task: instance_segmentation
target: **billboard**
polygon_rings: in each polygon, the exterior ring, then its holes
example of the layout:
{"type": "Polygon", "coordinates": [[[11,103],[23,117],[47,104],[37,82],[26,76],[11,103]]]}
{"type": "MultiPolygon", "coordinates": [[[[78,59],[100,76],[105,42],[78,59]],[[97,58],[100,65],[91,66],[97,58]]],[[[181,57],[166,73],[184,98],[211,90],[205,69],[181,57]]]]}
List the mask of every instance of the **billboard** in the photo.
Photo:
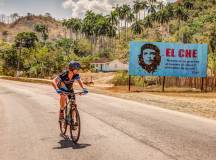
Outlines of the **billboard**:
{"type": "Polygon", "coordinates": [[[208,48],[208,44],[193,44],[171,43],[154,42],[150,42],[130,41],[130,56],[129,75],[148,76],[164,76],[187,77],[207,77],[207,70],[208,48]]]}

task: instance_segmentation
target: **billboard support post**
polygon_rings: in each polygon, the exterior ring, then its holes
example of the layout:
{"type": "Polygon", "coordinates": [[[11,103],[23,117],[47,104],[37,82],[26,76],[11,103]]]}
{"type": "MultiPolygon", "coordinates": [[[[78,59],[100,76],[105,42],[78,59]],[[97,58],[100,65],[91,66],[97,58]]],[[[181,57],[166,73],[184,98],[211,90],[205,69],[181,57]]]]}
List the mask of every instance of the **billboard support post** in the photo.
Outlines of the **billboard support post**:
{"type": "Polygon", "coordinates": [[[129,89],[128,87],[130,93],[131,89],[131,75],[129,75],[128,84],[129,89]]]}
{"type": "Polygon", "coordinates": [[[163,92],[165,91],[164,87],[165,89],[165,76],[163,76],[162,88],[162,92],[163,92]]]}
{"type": "Polygon", "coordinates": [[[204,86],[204,78],[202,76],[201,83],[201,92],[203,92],[204,86]]]}

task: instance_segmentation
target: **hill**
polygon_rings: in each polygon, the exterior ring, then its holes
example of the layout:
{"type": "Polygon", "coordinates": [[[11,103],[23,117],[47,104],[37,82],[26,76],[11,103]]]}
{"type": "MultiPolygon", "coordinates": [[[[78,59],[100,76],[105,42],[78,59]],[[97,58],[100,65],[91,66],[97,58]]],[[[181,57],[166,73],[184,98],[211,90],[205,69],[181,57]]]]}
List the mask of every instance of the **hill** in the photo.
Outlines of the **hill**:
{"type": "MultiPolygon", "coordinates": [[[[51,17],[37,16],[33,16],[33,15],[31,16],[21,17],[11,24],[8,24],[0,23],[0,33],[7,32],[8,34],[8,41],[11,42],[13,41],[15,36],[20,32],[34,31],[34,25],[37,24],[43,24],[48,26],[49,34],[49,39],[52,40],[57,39],[64,36],[64,30],[62,26],[61,22],[57,21],[51,17]]],[[[0,39],[4,38],[3,37],[1,33],[0,35],[0,39]]]]}

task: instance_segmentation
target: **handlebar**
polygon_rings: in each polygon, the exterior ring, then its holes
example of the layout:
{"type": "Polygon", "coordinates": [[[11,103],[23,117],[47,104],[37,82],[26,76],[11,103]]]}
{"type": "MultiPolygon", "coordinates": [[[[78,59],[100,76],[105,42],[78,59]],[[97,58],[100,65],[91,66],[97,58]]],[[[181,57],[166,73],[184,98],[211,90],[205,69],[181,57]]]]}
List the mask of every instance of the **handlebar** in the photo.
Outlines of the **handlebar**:
{"type": "Polygon", "coordinates": [[[69,95],[73,95],[76,94],[74,95],[79,94],[85,94],[85,92],[68,92],[62,91],[64,94],[69,95]]]}

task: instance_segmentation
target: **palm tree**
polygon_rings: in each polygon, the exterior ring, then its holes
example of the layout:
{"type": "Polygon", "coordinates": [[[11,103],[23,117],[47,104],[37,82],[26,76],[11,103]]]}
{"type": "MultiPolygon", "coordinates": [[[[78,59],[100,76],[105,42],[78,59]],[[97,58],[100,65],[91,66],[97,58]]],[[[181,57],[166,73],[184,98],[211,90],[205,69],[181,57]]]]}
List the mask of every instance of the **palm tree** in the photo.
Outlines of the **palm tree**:
{"type": "Polygon", "coordinates": [[[133,6],[134,13],[136,14],[136,20],[138,20],[138,16],[140,21],[140,12],[142,5],[141,7],[141,3],[140,0],[133,1],[134,5],[133,6]],[[139,13],[139,17],[138,15],[139,13]]]}
{"type": "Polygon", "coordinates": [[[156,7],[155,3],[158,1],[154,0],[149,0],[148,13],[151,14],[156,13],[156,7]]]}
{"type": "Polygon", "coordinates": [[[212,52],[216,54],[216,29],[214,28],[211,32],[209,38],[209,44],[212,52]]]}
{"type": "Polygon", "coordinates": [[[41,33],[41,36],[44,42],[48,39],[48,27],[46,25],[42,24],[37,24],[34,26],[34,30],[39,33],[41,33]]]}
{"type": "Polygon", "coordinates": [[[19,17],[18,13],[14,13],[9,16],[12,18],[12,22],[16,21],[18,19],[16,18],[20,18],[19,17]]]}
{"type": "MultiPolygon", "coordinates": [[[[130,25],[134,20],[135,18],[134,13],[130,11],[129,13],[128,11],[127,20],[126,18],[127,23],[126,30],[129,28],[128,27],[128,23],[130,25]]],[[[127,31],[126,32],[126,41],[128,39],[128,35],[127,31]]]]}
{"type": "Polygon", "coordinates": [[[96,21],[98,17],[93,11],[87,11],[85,15],[85,18],[83,20],[82,27],[81,31],[83,32],[87,39],[88,38],[90,40],[91,44],[91,51],[93,48],[93,39],[95,39],[94,37],[96,36],[95,29],[96,21]]]}
{"type": "MultiPolygon", "coordinates": [[[[189,17],[187,12],[180,3],[179,5],[178,3],[178,5],[174,12],[175,12],[175,15],[178,20],[179,32],[179,36],[178,34],[179,37],[179,41],[180,39],[180,31],[181,21],[186,21],[189,17]]],[[[182,38],[183,40],[183,36],[182,34],[182,38]]]]}
{"type": "Polygon", "coordinates": [[[209,0],[214,6],[216,4],[216,0],[209,0]]]}
{"type": "Polygon", "coordinates": [[[164,7],[165,6],[163,1],[159,1],[161,2],[158,2],[158,7],[157,5],[158,9],[162,10],[164,7]]]}
{"type": "Polygon", "coordinates": [[[145,19],[145,13],[147,8],[148,10],[148,2],[145,0],[146,1],[142,1],[141,4],[141,9],[143,9],[144,17],[145,19]]]}
{"type": "Polygon", "coordinates": [[[124,4],[122,7],[122,13],[124,18],[125,24],[125,39],[127,39],[127,21],[131,11],[131,7],[130,9],[129,5],[124,4]]]}
{"type": "MultiPolygon", "coordinates": [[[[111,11],[110,15],[107,17],[109,22],[110,22],[113,29],[117,26],[118,22],[118,14],[116,10],[112,10],[114,11],[111,11]]],[[[112,36],[113,37],[114,37],[113,33],[112,36]]]]}
{"type": "Polygon", "coordinates": [[[154,4],[150,4],[148,8],[148,14],[151,14],[156,13],[156,6],[154,4]]]}
{"type": "MultiPolygon", "coordinates": [[[[168,24],[169,20],[170,20],[169,13],[166,9],[162,9],[161,11],[157,12],[156,17],[156,21],[161,24],[161,27],[164,28],[164,26],[162,25],[167,24],[168,24]]],[[[162,41],[163,39],[163,32],[162,34],[162,41]]]]}
{"type": "Polygon", "coordinates": [[[78,38],[78,33],[81,31],[82,23],[81,19],[74,19],[74,23],[72,27],[74,32],[75,32],[76,36],[76,41],[78,38]]]}
{"type": "Polygon", "coordinates": [[[135,35],[140,34],[143,32],[143,24],[141,20],[137,21],[135,21],[132,25],[131,27],[132,31],[135,35]]]}
{"type": "Polygon", "coordinates": [[[68,20],[67,26],[69,30],[70,36],[71,41],[72,39],[72,29],[74,21],[74,19],[72,18],[68,20]]]}
{"type": "Polygon", "coordinates": [[[112,10],[110,14],[107,18],[109,23],[111,23],[111,27],[109,32],[111,33],[110,37],[111,35],[111,42],[113,45],[113,38],[115,38],[116,34],[116,28],[118,24],[118,14],[116,10],[113,10],[113,12],[112,10]]]}
{"type": "Polygon", "coordinates": [[[2,32],[3,40],[3,41],[7,41],[8,35],[9,34],[8,31],[4,31],[2,32]]]}
{"type": "Polygon", "coordinates": [[[194,0],[186,0],[184,1],[183,2],[183,6],[187,9],[193,9],[194,5],[194,0]]]}
{"type": "Polygon", "coordinates": [[[45,17],[52,17],[51,14],[52,13],[46,12],[45,15],[45,17]]]}
{"type": "Polygon", "coordinates": [[[0,17],[0,21],[3,23],[7,23],[5,22],[6,20],[6,15],[5,14],[1,14],[0,17]]]}
{"type": "Polygon", "coordinates": [[[170,3],[169,2],[166,6],[166,8],[168,12],[170,18],[174,17],[174,9],[172,4],[170,3]]]}
{"type": "Polygon", "coordinates": [[[64,36],[65,34],[64,38],[67,38],[67,32],[68,26],[67,28],[68,22],[68,21],[64,19],[62,23],[62,25],[64,28],[64,36]]]}
{"type": "Polygon", "coordinates": [[[119,39],[121,39],[121,32],[122,26],[122,22],[124,19],[123,8],[122,10],[123,7],[122,6],[120,7],[117,5],[116,9],[115,9],[118,15],[118,19],[120,22],[118,28],[119,35],[119,39]]]}
{"type": "Polygon", "coordinates": [[[144,20],[143,25],[145,28],[149,28],[153,27],[152,20],[150,16],[147,16],[144,20]]]}

